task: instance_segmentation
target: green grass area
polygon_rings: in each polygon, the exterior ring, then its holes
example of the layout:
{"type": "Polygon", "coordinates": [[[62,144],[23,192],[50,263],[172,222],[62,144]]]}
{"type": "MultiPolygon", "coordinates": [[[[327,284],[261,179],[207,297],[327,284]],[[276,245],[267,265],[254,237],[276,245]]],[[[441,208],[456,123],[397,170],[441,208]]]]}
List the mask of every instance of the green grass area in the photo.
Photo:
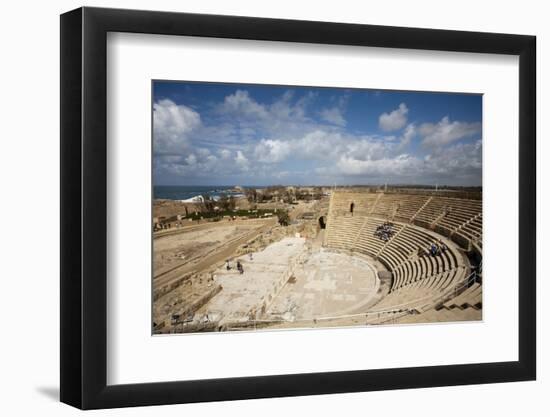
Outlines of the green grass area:
{"type": "Polygon", "coordinates": [[[259,209],[255,210],[221,210],[209,212],[202,212],[200,213],[196,212],[189,215],[185,218],[190,219],[197,220],[201,218],[206,219],[221,220],[225,216],[230,216],[254,218],[263,218],[265,214],[270,213],[275,216],[277,212],[276,209],[271,210],[265,209],[259,209]]]}

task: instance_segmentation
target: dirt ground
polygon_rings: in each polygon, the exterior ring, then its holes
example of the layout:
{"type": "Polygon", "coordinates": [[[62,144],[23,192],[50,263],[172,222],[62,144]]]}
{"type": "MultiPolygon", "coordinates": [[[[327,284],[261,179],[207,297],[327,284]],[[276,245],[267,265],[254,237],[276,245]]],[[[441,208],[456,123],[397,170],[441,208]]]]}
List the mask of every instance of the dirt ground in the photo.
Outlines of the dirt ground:
{"type": "Polygon", "coordinates": [[[207,228],[202,228],[162,237],[154,240],[153,244],[154,262],[154,275],[156,276],[178,265],[186,263],[208,252],[217,248],[231,240],[237,238],[258,227],[257,223],[242,223],[237,225],[233,224],[224,224],[220,225],[214,224],[207,228]]]}
{"type": "MultiPolygon", "coordinates": [[[[235,257],[241,257],[243,263],[249,263],[249,252],[257,253],[276,242],[299,235],[308,240],[311,247],[318,233],[317,217],[302,221],[301,217],[302,213],[319,211],[317,202],[301,202],[295,205],[284,205],[289,212],[292,224],[286,227],[278,225],[276,217],[263,219],[211,222],[189,225],[156,233],[153,240],[153,263],[154,271],[153,292],[154,296],[153,319],[159,333],[187,331],[179,327],[189,325],[173,324],[174,315],[186,317],[196,311],[195,325],[202,327],[205,323],[197,319],[210,313],[215,304],[214,300],[223,298],[231,286],[228,282],[217,282],[214,278],[215,271],[220,267],[224,268],[226,258],[235,263],[235,257]]],[[[264,266],[258,264],[252,281],[248,282],[240,291],[247,295],[255,285],[260,289],[272,281],[267,278],[276,271],[263,271],[264,266]],[[264,283],[262,277],[268,280],[264,283]]],[[[277,284],[282,276],[275,273],[273,283],[277,284]]],[[[246,278],[252,271],[247,266],[246,273],[240,278],[246,278]]],[[[288,264],[284,262],[281,268],[288,268],[288,264]]],[[[259,262],[262,256],[258,256],[254,263],[259,262]]],[[[274,260],[266,259],[266,265],[274,260]]],[[[240,293],[237,287],[235,294],[240,293]]],[[[222,304],[229,302],[225,300],[222,304]]]]}
{"type": "Polygon", "coordinates": [[[178,215],[185,215],[186,211],[190,214],[197,211],[202,211],[202,205],[193,203],[185,203],[175,200],[171,200],[155,199],[153,202],[153,217],[165,217],[169,218],[178,215]]]}

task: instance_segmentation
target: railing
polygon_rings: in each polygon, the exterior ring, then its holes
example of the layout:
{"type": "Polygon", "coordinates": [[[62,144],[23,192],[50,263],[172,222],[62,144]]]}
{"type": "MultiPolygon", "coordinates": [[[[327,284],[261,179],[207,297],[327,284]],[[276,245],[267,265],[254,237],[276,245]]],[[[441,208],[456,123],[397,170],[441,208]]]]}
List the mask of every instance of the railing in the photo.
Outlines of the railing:
{"type": "MultiPolygon", "coordinates": [[[[405,306],[414,303],[422,306],[424,310],[428,310],[458,296],[463,289],[468,287],[477,280],[477,275],[476,271],[472,271],[468,276],[458,283],[453,286],[452,287],[435,298],[432,296],[427,296],[401,305],[405,306]],[[421,304],[424,300],[428,301],[431,300],[428,304],[421,304]]],[[[377,324],[381,324],[390,321],[394,321],[397,319],[410,314],[418,314],[419,312],[417,308],[407,308],[399,309],[399,305],[398,304],[394,310],[400,315],[389,317],[388,320],[378,322],[377,324]]],[[[379,313],[388,313],[392,311],[381,311],[379,313]]],[[[378,312],[370,312],[374,314],[378,312]]]]}
{"type": "Polygon", "coordinates": [[[271,325],[289,323],[297,324],[302,323],[314,323],[331,321],[349,318],[362,318],[369,319],[369,316],[375,316],[379,318],[386,314],[392,314],[392,317],[397,317],[395,315],[399,313],[411,314],[415,311],[411,309],[406,310],[398,309],[392,309],[380,311],[352,314],[309,318],[289,320],[280,318],[272,319],[256,319],[250,318],[246,321],[227,323],[224,324],[225,328],[229,330],[236,330],[244,328],[252,328],[256,329],[259,325],[271,325]]]}
{"type": "Polygon", "coordinates": [[[442,304],[451,299],[459,295],[464,289],[468,287],[472,284],[476,282],[477,278],[477,274],[476,271],[472,271],[465,279],[455,285],[450,291],[443,293],[440,297],[436,298],[434,302],[432,303],[430,308],[442,304]]]}
{"type": "MultiPolygon", "coordinates": [[[[366,325],[377,325],[390,322],[395,323],[403,317],[419,313],[418,309],[412,307],[400,308],[398,304],[394,308],[382,310],[372,311],[362,313],[333,316],[318,317],[290,320],[281,318],[265,319],[256,319],[251,317],[246,320],[231,322],[213,324],[209,323],[211,327],[217,328],[221,326],[225,330],[255,330],[259,327],[288,323],[299,324],[316,324],[320,322],[327,322],[349,318],[362,318],[366,320],[366,325]]],[[[473,283],[477,278],[476,272],[474,271],[461,281],[435,299],[432,297],[425,297],[414,301],[415,304],[422,303],[423,300],[432,300],[429,304],[425,304],[429,309],[433,307],[457,296],[466,287],[473,283]]]]}

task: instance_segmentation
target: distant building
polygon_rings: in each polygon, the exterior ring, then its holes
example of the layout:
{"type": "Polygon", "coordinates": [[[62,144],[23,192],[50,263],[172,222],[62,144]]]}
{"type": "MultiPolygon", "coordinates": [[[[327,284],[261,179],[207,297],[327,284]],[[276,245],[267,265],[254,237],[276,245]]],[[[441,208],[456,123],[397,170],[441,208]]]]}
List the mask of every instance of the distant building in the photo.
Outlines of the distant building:
{"type": "Polygon", "coordinates": [[[185,203],[203,203],[205,202],[205,198],[201,195],[199,195],[188,199],[182,200],[181,201],[185,203]]]}

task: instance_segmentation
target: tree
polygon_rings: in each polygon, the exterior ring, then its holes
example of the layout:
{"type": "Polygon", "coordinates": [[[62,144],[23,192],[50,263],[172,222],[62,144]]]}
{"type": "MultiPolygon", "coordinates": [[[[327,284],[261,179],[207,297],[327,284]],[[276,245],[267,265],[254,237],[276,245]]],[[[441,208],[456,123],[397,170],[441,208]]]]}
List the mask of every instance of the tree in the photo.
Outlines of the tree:
{"type": "Polygon", "coordinates": [[[236,208],[236,200],[234,196],[232,194],[229,198],[228,203],[228,209],[233,210],[236,208]]]}
{"type": "Polygon", "coordinates": [[[205,196],[204,199],[204,207],[206,211],[207,212],[211,212],[214,210],[215,202],[210,196],[205,196]]]}
{"type": "Polygon", "coordinates": [[[253,189],[245,189],[245,194],[247,198],[250,203],[253,203],[257,202],[257,193],[256,189],[252,188],[253,189]]]}
{"type": "Polygon", "coordinates": [[[286,203],[290,203],[294,201],[295,200],[295,196],[294,192],[287,189],[283,191],[283,201],[286,203]]]}
{"type": "Polygon", "coordinates": [[[227,211],[235,209],[236,205],[236,199],[232,195],[228,197],[226,194],[221,194],[218,203],[220,207],[223,211],[227,211]]]}
{"type": "Polygon", "coordinates": [[[316,188],[314,192],[314,198],[315,200],[319,200],[322,199],[323,196],[322,189],[318,188],[316,188]]]}
{"type": "Polygon", "coordinates": [[[287,211],[279,211],[277,214],[279,224],[282,226],[288,226],[290,223],[290,218],[287,211]]]}
{"type": "Polygon", "coordinates": [[[264,189],[260,197],[261,197],[261,202],[271,201],[272,197],[271,191],[268,190],[270,189],[264,189]]]}
{"type": "Polygon", "coordinates": [[[229,200],[227,195],[225,194],[221,194],[217,202],[218,202],[219,207],[224,211],[228,210],[229,204],[229,200]]]}

